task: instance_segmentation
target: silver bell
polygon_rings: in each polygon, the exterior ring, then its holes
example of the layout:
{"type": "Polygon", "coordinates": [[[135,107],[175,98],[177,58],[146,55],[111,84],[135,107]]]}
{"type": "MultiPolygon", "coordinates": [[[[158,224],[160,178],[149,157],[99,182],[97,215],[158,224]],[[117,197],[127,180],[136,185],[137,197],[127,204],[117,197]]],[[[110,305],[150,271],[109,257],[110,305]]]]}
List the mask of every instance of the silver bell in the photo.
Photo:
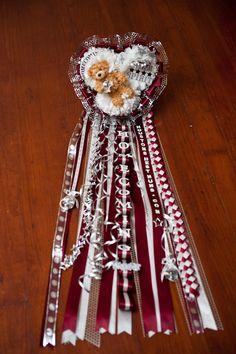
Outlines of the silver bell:
{"type": "Polygon", "coordinates": [[[162,264],[164,264],[164,266],[161,273],[161,282],[165,278],[172,282],[177,280],[179,276],[179,271],[175,264],[176,261],[175,258],[171,257],[173,258],[166,258],[162,260],[162,264]]]}

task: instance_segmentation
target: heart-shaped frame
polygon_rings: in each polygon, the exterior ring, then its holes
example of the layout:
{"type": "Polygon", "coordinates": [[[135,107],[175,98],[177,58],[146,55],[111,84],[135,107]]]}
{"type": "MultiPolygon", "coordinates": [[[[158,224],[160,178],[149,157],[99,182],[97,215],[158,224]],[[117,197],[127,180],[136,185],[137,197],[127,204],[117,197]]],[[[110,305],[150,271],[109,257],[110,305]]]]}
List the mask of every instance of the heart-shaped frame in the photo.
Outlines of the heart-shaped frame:
{"type": "Polygon", "coordinates": [[[168,61],[167,56],[161,42],[150,41],[146,35],[142,35],[134,32],[130,32],[122,36],[118,35],[107,38],[101,38],[97,36],[90,37],[82,43],[82,46],[71,56],[69,71],[69,76],[77,96],[81,99],[83,105],[86,111],[92,114],[99,114],[122,118],[130,118],[134,120],[141,115],[148,113],[152,107],[154,102],[159,96],[167,85],[167,75],[168,61]],[[110,91],[110,83],[114,82],[103,79],[102,84],[102,92],[97,91],[96,86],[98,79],[90,76],[88,71],[95,63],[95,67],[105,60],[109,65],[109,76],[119,73],[127,79],[124,90],[128,87],[134,92],[129,96],[121,91],[121,106],[115,106],[111,98],[110,91]]]}

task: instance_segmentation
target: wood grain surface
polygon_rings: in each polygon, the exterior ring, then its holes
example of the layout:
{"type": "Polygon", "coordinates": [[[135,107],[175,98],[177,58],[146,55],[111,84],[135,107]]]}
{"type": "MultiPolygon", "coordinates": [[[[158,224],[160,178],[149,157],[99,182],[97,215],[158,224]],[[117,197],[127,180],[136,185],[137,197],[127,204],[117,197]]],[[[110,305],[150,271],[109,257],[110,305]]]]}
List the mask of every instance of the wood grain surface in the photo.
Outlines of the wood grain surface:
{"type": "Polygon", "coordinates": [[[1,175],[0,206],[1,210],[0,239],[0,354],[17,354],[52,353],[51,349],[40,347],[40,335],[48,278],[52,243],[68,140],[82,110],[81,104],[75,95],[67,76],[69,57],[85,38],[93,34],[105,36],[130,31],[143,32],[162,42],[168,54],[170,65],[168,86],[159,99],[157,106],[157,125],[188,220],[225,329],[219,332],[209,331],[202,335],[189,336],[177,297],[175,303],[179,334],[168,336],[161,334],[149,339],[143,338],[138,316],[134,315],[133,337],[123,334],[117,336],[103,335],[100,350],[80,340],[76,347],[60,344],[62,319],[71,272],[63,273],[58,329],[58,344],[53,353],[152,354],[156,353],[175,354],[232,354],[236,352],[236,318],[235,301],[236,281],[235,262],[236,224],[235,165],[236,145],[235,122],[235,17],[235,1],[219,0],[149,0],[85,0],[81,1],[61,0],[0,0],[0,110],[1,175]]]}

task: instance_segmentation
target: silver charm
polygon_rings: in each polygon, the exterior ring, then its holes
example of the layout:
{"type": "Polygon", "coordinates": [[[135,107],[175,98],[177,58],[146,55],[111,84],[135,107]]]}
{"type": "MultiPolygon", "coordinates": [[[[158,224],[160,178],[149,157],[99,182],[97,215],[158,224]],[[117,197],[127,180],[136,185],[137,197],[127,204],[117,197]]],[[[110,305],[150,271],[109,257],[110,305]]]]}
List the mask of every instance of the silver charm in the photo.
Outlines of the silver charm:
{"type": "Polygon", "coordinates": [[[106,93],[110,93],[111,91],[111,89],[113,85],[112,81],[108,80],[106,80],[103,82],[104,92],[106,93]]]}
{"type": "Polygon", "coordinates": [[[161,281],[165,280],[163,279],[165,278],[172,282],[177,280],[179,276],[179,271],[175,264],[176,262],[175,258],[171,256],[168,257],[163,259],[162,262],[162,263],[164,266],[161,273],[161,281]]]}
{"type": "Polygon", "coordinates": [[[76,191],[68,191],[67,189],[66,194],[67,194],[62,200],[61,198],[60,204],[61,210],[64,212],[69,211],[67,210],[72,209],[75,204],[78,209],[79,205],[79,202],[77,198],[80,196],[80,192],[76,191]]]}
{"type": "Polygon", "coordinates": [[[170,233],[172,233],[174,229],[174,226],[173,221],[168,215],[164,214],[164,229],[162,237],[163,249],[165,252],[165,258],[162,259],[163,268],[161,272],[161,281],[163,281],[165,277],[167,279],[170,281],[176,281],[178,278],[180,274],[178,269],[176,265],[176,260],[174,256],[173,255],[172,245],[171,240],[170,233]]]}

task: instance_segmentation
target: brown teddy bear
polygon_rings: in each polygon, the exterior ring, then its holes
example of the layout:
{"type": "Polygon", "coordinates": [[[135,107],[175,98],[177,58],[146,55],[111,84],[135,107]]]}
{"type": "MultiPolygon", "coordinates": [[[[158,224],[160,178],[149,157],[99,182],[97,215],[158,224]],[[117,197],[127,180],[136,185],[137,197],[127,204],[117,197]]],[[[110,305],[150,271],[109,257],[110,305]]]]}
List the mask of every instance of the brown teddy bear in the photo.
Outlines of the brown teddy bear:
{"type": "Polygon", "coordinates": [[[134,95],[134,91],[130,86],[126,75],[119,71],[115,71],[109,72],[109,64],[105,59],[94,64],[89,68],[88,73],[89,76],[96,81],[95,90],[99,93],[107,93],[111,97],[113,105],[117,107],[122,107],[124,103],[124,98],[132,98],[134,95]]]}

